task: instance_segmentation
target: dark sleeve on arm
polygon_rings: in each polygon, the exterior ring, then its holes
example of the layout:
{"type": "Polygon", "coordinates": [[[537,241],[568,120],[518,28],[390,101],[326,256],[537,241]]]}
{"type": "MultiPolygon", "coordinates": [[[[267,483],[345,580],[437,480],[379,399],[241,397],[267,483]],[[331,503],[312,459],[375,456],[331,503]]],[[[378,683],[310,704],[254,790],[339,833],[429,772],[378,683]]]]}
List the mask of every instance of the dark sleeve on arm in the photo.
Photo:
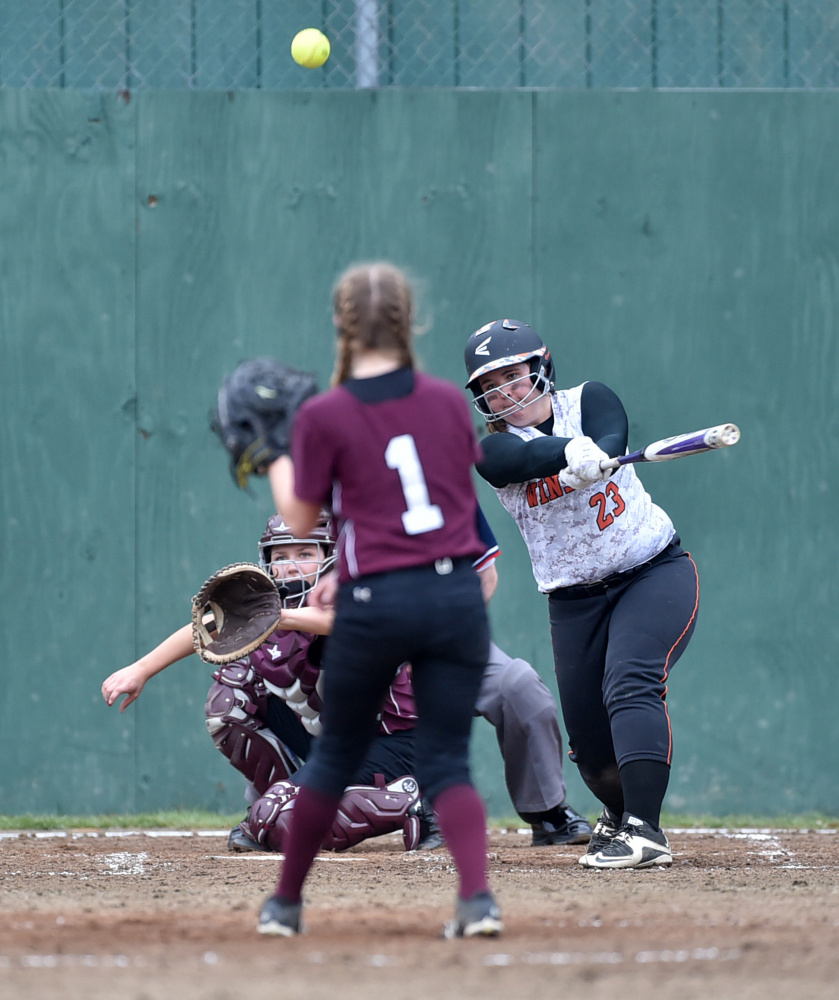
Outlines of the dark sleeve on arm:
{"type": "Polygon", "coordinates": [[[473,568],[480,572],[493,562],[499,556],[500,550],[496,538],[480,506],[476,505],[476,512],[477,530],[481,541],[485,547],[483,554],[477,559],[473,561],[473,568]]]}
{"type": "Polygon", "coordinates": [[[511,433],[504,432],[489,435],[482,440],[484,460],[476,466],[478,473],[493,486],[499,488],[515,482],[524,482],[532,479],[555,475],[565,464],[564,448],[568,438],[542,437],[527,442],[511,433]]]}
{"type": "MultiPolygon", "coordinates": [[[[554,475],[567,465],[564,450],[569,438],[545,436],[526,441],[511,433],[490,434],[481,441],[485,459],[476,466],[478,473],[494,487],[500,488],[512,483],[518,483],[554,475]]],[[[600,382],[586,382],[581,393],[581,420],[583,433],[590,438],[612,458],[625,454],[628,440],[628,419],[621,401],[613,391],[600,382]]]]}
{"type": "Polygon", "coordinates": [[[487,550],[499,547],[490,525],[479,504],[476,507],[476,524],[479,537],[487,550]]]}
{"type": "Polygon", "coordinates": [[[628,419],[624,408],[619,398],[611,389],[599,382],[585,382],[581,395],[581,422],[584,435],[588,436],[604,451],[611,457],[617,457],[625,454],[628,440],[628,419]]]}

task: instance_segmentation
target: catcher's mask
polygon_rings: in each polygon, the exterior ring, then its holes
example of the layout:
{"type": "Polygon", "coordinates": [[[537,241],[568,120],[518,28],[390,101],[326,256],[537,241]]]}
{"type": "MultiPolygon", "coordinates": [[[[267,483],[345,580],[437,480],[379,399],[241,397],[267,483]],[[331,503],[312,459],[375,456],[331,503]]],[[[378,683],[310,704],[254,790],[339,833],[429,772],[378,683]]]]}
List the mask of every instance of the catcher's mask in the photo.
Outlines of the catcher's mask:
{"type": "Polygon", "coordinates": [[[301,606],[310,591],[333,565],[335,561],[331,519],[328,511],[322,510],[316,525],[305,538],[294,536],[279,514],[274,514],[268,521],[258,545],[259,565],[273,577],[284,607],[297,608],[301,606]],[[311,545],[318,553],[311,559],[283,558],[272,561],[272,551],[274,546],[311,545]],[[310,568],[312,563],[316,565],[315,569],[310,568]]]}
{"type": "Polygon", "coordinates": [[[487,422],[492,423],[526,407],[554,389],[554,366],[549,349],[538,335],[527,325],[517,320],[505,319],[488,323],[471,335],[467,342],[464,355],[468,378],[466,385],[472,392],[476,409],[487,422]],[[529,363],[529,373],[486,392],[482,392],[479,383],[480,378],[490,372],[524,362],[529,363]],[[493,412],[486,398],[492,393],[506,395],[505,390],[523,379],[530,379],[534,391],[519,402],[508,396],[510,405],[499,412],[493,412]]]}
{"type": "Polygon", "coordinates": [[[231,473],[240,488],[246,488],[249,476],[253,474],[262,475],[277,452],[271,433],[285,413],[285,401],[280,391],[282,366],[272,358],[263,357],[242,362],[234,371],[225,378],[219,391],[215,410],[210,413],[210,427],[220,438],[230,456],[231,473]]]}

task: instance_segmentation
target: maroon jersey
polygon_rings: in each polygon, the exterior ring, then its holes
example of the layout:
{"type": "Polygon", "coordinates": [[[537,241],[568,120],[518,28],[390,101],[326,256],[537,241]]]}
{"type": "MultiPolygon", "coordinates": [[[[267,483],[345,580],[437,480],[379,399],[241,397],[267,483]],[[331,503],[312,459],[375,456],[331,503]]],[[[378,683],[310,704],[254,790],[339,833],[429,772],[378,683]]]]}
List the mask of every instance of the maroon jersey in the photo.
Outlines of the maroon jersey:
{"type": "Polygon", "coordinates": [[[416,709],[411,677],[410,668],[407,664],[403,664],[398,671],[383,703],[379,718],[379,732],[386,734],[390,734],[400,731],[413,729],[417,721],[416,709]]]}
{"type": "Polygon", "coordinates": [[[470,411],[459,389],[447,382],[421,373],[413,373],[413,387],[409,393],[375,402],[364,402],[343,385],[306,401],[296,415],[292,445],[296,496],[313,504],[331,506],[339,528],[337,548],[340,581],[430,563],[444,557],[477,559],[485,550],[476,529],[476,500],[470,469],[482,456],[471,421],[470,411]]]}
{"type": "Polygon", "coordinates": [[[261,646],[247,656],[246,660],[250,662],[257,674],[269,685],[269,689],[281,696],[283,691],[294,688],[299,689],[311,709],[318,714],[322,707],[318,683],[321,669],[310,658],[311,645],[321,638],[312,633],[276,629],[261,646]]]}

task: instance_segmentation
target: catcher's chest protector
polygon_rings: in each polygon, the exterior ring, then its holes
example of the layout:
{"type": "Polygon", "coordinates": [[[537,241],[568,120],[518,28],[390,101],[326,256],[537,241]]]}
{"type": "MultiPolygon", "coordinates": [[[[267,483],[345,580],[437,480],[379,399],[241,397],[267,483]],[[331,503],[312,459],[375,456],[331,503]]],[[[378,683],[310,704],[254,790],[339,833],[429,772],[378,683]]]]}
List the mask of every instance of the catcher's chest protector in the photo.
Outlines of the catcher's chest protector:
{"type": "Polygon", "coordinates": [[[266,724],[267,692],[263,683],[250,666],[237,662],[220,667],[213,675],[215,679],[208,693],[205,709],[206,725],[216,747],[254,786],[259,794],[263,794],[273,784],[289,777],[298,770],[302,762],[266,724]]]}

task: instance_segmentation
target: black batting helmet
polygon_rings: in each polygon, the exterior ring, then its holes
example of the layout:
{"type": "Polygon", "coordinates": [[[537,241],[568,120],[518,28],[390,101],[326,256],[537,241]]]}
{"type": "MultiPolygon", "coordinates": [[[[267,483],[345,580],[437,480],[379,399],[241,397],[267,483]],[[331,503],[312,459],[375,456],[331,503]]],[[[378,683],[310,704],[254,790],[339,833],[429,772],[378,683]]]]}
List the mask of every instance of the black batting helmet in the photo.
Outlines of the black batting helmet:
{"type": "Polygon", "coordinates": [[[476,409],[488,422],[503,419],[503,413],[492,413],[479,384],[479,379],[489,372],[515,364],[528,362],[534,386],[542,385],[542,394],[552,391],[555,377],[554,365],[549,349],[539,336],[525,323],[512,319],[502,319],[486,324],[470,336],[465,347],[464,357],[468,378],[466,385],[472,392],[476,409]]]}

